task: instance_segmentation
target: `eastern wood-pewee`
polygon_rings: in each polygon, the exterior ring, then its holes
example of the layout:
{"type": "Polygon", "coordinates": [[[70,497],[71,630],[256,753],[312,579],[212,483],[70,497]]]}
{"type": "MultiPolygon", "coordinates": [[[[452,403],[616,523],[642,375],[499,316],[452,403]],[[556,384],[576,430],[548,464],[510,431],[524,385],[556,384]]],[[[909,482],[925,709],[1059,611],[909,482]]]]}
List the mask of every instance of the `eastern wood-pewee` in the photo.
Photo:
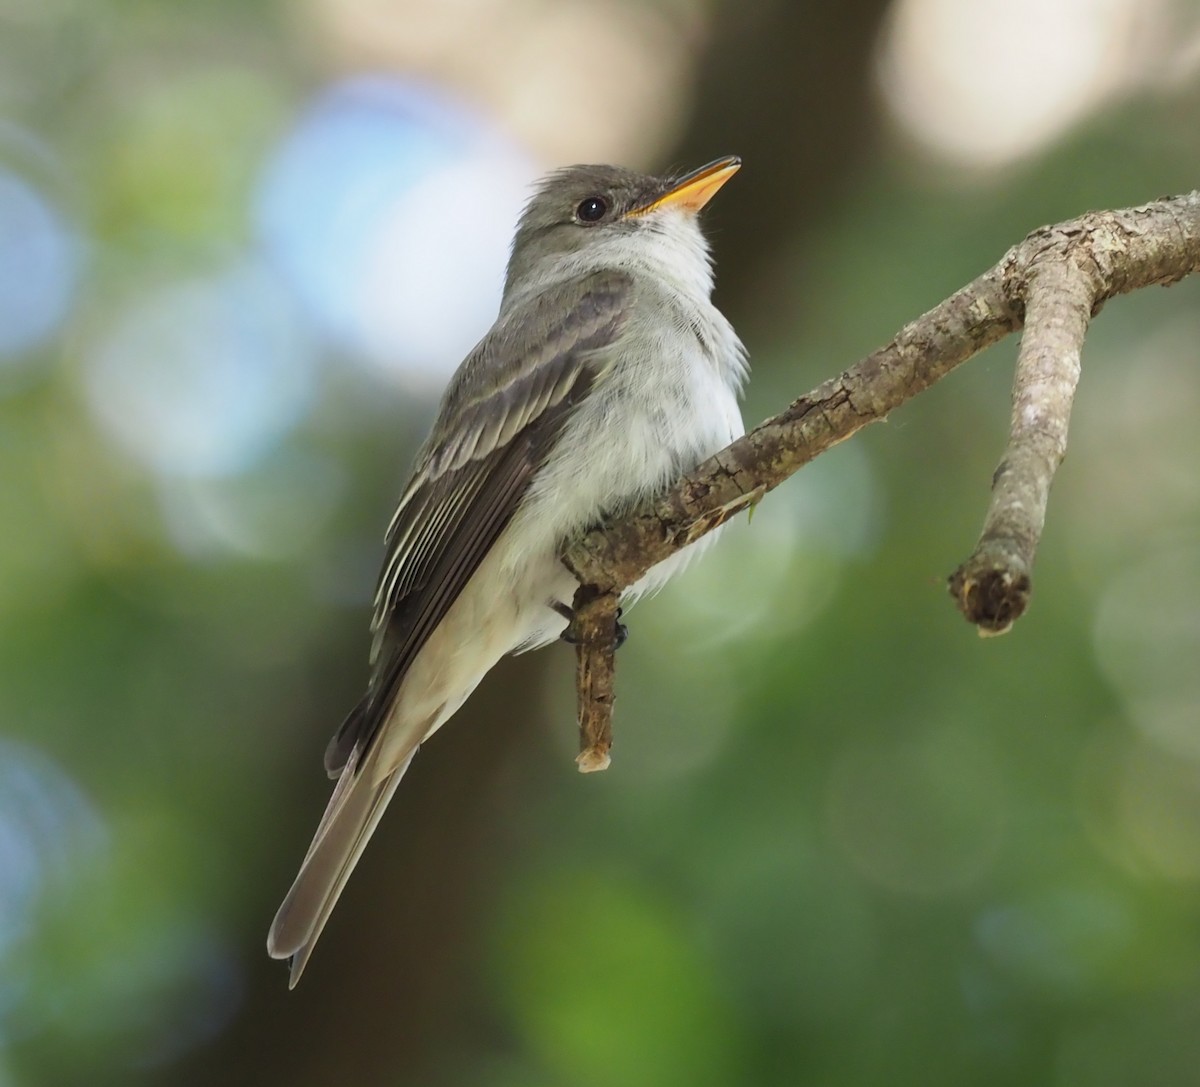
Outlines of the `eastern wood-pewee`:
{"type": "MultiPolygon", "coordinates": [[[[270,929],[270,955],[291,960],[290,984],[295,986],[342,889],[419,745],[453,714],[502,655],[547,644],[563,634],[577,582],[559,559],[567,542],[591,526],[650,497],[744,432],[736,397],[748,370],[743,348],[729,323],[710,301],[713,280],[709,252],[696,215],[741,163],[729,156],[679,178],[655,178],[612,166],[573,166],[550,174],[539,186],[516,228],[498,320],[455,373],[386,534],[386,555],[375,596],[368,689],[327,747],[324,765],[337,784],[301,868],[270,929]]],[[[626,594],[626,600],[662,585],[699,548],[695,546],[655,567],[626,594]]]]}

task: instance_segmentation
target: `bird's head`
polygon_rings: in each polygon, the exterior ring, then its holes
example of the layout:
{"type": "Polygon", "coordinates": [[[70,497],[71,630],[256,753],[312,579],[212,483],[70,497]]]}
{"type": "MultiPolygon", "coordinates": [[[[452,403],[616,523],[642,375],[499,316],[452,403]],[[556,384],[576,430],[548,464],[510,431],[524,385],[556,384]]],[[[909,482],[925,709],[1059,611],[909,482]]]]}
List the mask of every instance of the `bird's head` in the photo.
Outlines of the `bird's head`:
{"type": "Polygon", "coordinates": [[[681,176],[655,177],[610,165],[576,165],[557,170],[543,179],[522,215],[514,239],[505,285],[505,296],[561,275],[606,266],[626,266],[663,261],[685,265],[695,262],[702,274],[707,275],[707,250],[696,216],[721,186],[739,169],[742,160],[730,155],[681,176]]]}

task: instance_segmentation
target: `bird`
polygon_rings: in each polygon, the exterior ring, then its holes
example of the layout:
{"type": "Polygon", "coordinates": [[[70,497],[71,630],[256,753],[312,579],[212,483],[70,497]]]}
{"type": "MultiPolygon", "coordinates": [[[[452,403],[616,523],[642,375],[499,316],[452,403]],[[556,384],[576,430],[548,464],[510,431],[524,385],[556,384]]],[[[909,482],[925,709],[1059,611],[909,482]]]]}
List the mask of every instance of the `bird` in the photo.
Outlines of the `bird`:
{"type": "MultiPolygon", "coordinates": [[[[538,183],[516,226],[496,322],[454,373],[385,535],[385,555],[374,598],[367,691],[327,744],[324,768],[337,783],[300,868],[269,929],[268,953],[290,961],[289,987],[295,987],[352,871],[419,746],[454,714],[500,657],[552,643],[566,632],[577,582],[560,559],[566,545],[589,529],[642,503],[745,432],[738,399],[748,373],[747,354],[733,327],[712,302],[714,268],[698,214],[742,163],[729,155],[682,175],[653,176],[610,165],[574,165],[554,171],[538,183]]],[[[654,567],[622,596],[623,606],[661,586],[716,537],[712,534],[654,567]]]]}

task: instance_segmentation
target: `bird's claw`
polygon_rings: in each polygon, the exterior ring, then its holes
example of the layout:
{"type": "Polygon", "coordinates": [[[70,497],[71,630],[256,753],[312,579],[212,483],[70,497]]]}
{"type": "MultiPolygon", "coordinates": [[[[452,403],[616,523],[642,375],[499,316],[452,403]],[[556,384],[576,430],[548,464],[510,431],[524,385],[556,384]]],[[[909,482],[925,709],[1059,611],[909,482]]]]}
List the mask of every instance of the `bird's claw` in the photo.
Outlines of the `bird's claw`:
{"type": "MultiPolygon", "coordinates": [[[[556,601],[551,604],[552,609],[567,621],[567,626],[561,634],[560,639],[570,645],[575,646],[579,645],[579,639],[573,634],[573,626],[575,618],[575,612],[568,604],[556,601]]],[[[623,613],[623,608],[618,608],[616,613],[615,636],[613,646],[614,650],[621,647],[627,640],[629,633],[627,626],[619,621],[623,613]]]]}

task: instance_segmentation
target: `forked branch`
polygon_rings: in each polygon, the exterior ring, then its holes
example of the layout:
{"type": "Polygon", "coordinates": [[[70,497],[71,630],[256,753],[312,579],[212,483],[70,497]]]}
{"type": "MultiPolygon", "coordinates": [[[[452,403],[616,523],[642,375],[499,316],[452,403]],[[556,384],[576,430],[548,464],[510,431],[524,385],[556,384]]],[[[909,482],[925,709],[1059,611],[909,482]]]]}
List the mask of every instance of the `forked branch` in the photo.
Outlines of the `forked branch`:
{"type": "Polygon", "coordinates": [[[1082,345],[1089,321],[1109,298],[1152,285],[1168,285],[1200,270],[1200,190],[1130,209],[1094,213],[1032,233],[979,278],[900,330],[891,341],[710,458],[649,505],[594,530],[568,548],[563,560],[580,581],[576,618],[581,734],[580,770],[607,767],[613,692],[612,651],[617,596],[650,568],[754,503],[810,460],[923,391],[977,353],[1019,328],[1026,328],[1015,377],[1010,441],[993,478],[991,502],[976,550],[949,578],[950,591],[962,613],[984,634],[1004,633],[1026,608],[1031,590],[1031,572],[1054,473],[1065,452],[1070,409],[1079,374],[1082,345]]]}

